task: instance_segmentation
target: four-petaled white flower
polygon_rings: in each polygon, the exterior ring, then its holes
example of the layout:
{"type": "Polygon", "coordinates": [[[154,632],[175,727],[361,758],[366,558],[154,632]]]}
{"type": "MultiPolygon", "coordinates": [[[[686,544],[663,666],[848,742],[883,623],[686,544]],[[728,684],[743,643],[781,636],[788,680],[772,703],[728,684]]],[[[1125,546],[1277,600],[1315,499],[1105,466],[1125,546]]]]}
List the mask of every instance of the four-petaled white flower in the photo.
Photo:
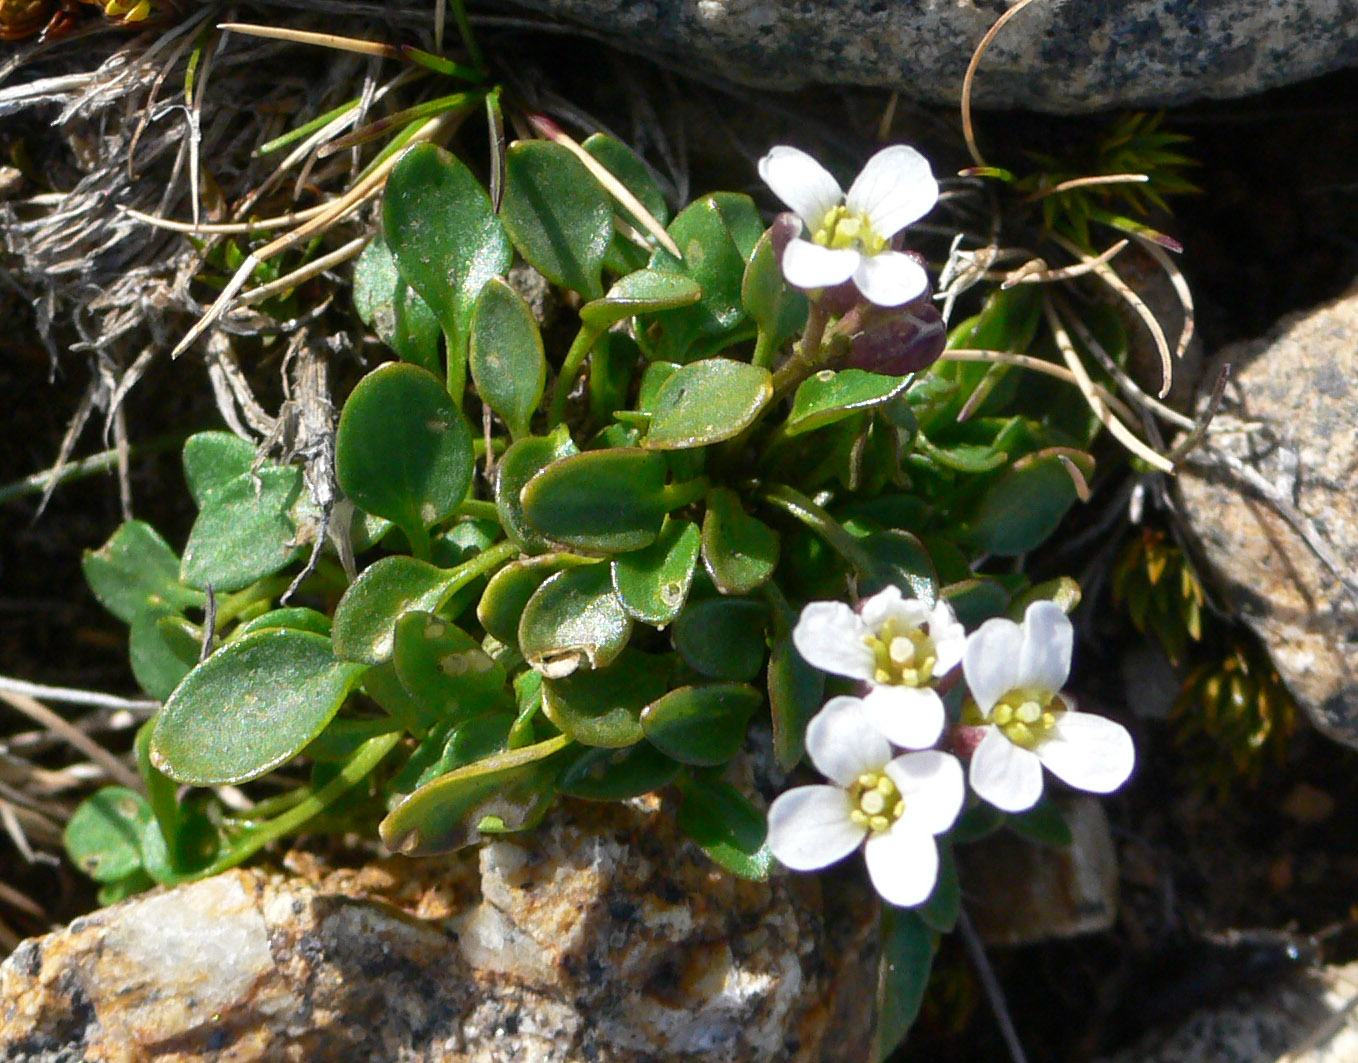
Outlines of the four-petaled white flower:
{"type": "Polygon", "coordinates": [[[781,262],[784,275],[793,286],[805,289],[830,288],[852,278],[860,293],[875,305],[895,308],[923,295],[928,284],[926,272],[912,256],[890,249],[890,241],[900,230],[927,214],[937,202],[939,190],[928,161],[911,146],[895,145],[877,152],[867,163],[845,195],[835,178],[814,158],[791,146],[775,146],[758,162],[760,178],[802,219],[811,239],[794,239],[788,244],[781,262]]]}
{"type": "Polygon", "coordinates": [[[818,601],[806,605],[792,633],[794,645],[807,662],[823,671],[868,682],[870,689],[863,700],[867,718],[890,742],[908,749],[925,749],[937,743],[945,723],[944,703],[931,685],[961,662],[967,635],[949,605],[941,600],[931,608],[918,599],[904,598],[897,587],[889,587],[862,602],[858,614],[844,602],[818,601]]]}
{"type": "Polygon", "coordinates": [[[977,795],[1003,811],[1020,812],[1033,806],[1042,795],[1042,766],[1074,788],[1097,793],[1110,793],[1130,776],[1136,756],[1130,735],[1121,725],[1100,716],[1079,712],[1059,693],[1069,674],[1073,644],[1073,629],[1063,610],[1051,601],[1038,601],[1027,607],[1022,625],[1006,619],[987,620],[967,641],[961,666],[975,706],[964,709],[963,724],[983,727],[986,731],[971,759],[968,777],[977,795]]]}
{"type": "Polygon", "coordinates": [[[966,793],[961,765],[954,756],[938,751],[906,753],[892,759],[890,743],[870,724],[860,699],[842,696],[831,699],[806,727],[806,748],[814,765],[834,783],[793,788],[775,799],[768,811],[768,845],[776,858],[793,870],[813,870],[828,866],[851,854],[866,838],[865,857],[870,877],[880,896],[898,906],[919,905],[929,898],[937,878],[939,859],[935,836],[948,830],[958,817],[966,793]]]}

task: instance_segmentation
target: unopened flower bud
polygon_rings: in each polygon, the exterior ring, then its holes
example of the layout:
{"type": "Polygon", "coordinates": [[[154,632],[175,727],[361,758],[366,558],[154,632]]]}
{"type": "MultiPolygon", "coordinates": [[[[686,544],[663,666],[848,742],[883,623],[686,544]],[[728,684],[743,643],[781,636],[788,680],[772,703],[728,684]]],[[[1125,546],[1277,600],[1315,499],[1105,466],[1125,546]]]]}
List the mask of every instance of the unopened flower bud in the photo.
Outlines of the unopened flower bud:
{"type": "Polygon", "coordinates": [[[925,369],[938,359],[946,345],[946,331],[939,311],[927,300],[920,300],[901,308],[852,338],[848,366],[882,374],[901,376],[925,369]]]}
{"type": "Polygon", "coordinates": [[[795,212],[787,211],[779,214],[775,217],[769,229],[770,243],[775,259],[780,265],[787,247],[791,241],[800,236],[803,230],[803,224],[799,216],[795,212]]]}

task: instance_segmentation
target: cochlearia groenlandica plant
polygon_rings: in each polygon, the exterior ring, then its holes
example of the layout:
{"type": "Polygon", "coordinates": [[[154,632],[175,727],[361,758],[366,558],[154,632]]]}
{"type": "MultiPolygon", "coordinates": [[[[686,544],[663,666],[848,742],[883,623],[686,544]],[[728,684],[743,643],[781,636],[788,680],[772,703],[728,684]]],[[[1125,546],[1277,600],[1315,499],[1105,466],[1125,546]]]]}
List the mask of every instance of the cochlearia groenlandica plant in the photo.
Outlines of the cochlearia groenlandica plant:
{"type": "Polygon", "coordinates": [[[67,844],[110,899],[215,873],[294,833],[375,831],[389,849],[418,857],[533,828],[558,800],[622,801],[660,790],[685,834],[730,874],[751,878],[827,867],[860,849],[884,906],[883,1046],[900,1039],[918,1005],[936,939],[957,921],[961,894],[952,850],[1006,823],[1052,841],[1062,829],[1045,792],[1053,782],[1105,794],[1129,778],[1135,755],[1125,729],[1079,708],[1067,691],[1078,589],[1069,578],[1031,585],[1022,560],[1051,536],[1095,473],[1089,449],[1108,410],[1081,399],[1108,393],[1042,357],[1040,284],[998,285],[975,273],[937,296],[911,224],[939,212],[940,182],[915,148],[892,144],[871,157],[847,186],[800,149],[774,146],[758,164],[776,217],[742,194],[707,193],[674,214],[645,165],[625,144],[599,133],[578,144],[541,122],[552,135],[507,146],[498,204],[465,162],[428,142],[409,147],[389,173],[379,232],[355,263],[352,297],[359,316],[393,352],[346,396],[328,455],[335,491],[316,492],[315,468],[263,460],[255,441],[212,430],[187,439],[182,467],[199,514],[180,553],[143,522],[129,521],[85,561],[94,594],[128,625],[135,676],[162,705],[135,745],[146,792],[105,788],[75,814],[67,844]],[[545,278],[574,337],[551,344],[510,269],[520,263],[545,278]],[[781,793],[754,792],[749,757],[788,779],[781,793]],[[974,312],[949,324],[954,303],[974,312]]]}

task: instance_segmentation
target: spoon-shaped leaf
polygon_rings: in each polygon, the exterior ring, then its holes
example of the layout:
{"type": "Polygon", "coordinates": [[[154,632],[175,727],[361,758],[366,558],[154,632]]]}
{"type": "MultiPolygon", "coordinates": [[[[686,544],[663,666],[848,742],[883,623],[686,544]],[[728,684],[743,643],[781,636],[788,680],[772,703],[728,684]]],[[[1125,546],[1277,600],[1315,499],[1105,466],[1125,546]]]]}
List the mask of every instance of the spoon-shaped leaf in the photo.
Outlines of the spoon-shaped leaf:
{"type": "Polygon", "coordinates": [[[180,608],[203,605],[203,593],[184,586],[179,580],[180,561],[165,541],[148,523],[134,520],[122,524],[99,550],[85,552],[82,564],[84,575],[93,593],[103,606],[125,623],[132,623],[145,604],[154,598],[180,608]]]}
{"type": "Polygon", "coordinates": [[[353,300],[360,319],[374,330],[378,337],[404,361],[419,365],[435,373],[442,371],[439,343],[441,332],[440,321],[428,304],[418,295],[399,272],[395,258],[385,240],[380,236],[371,242],[355,263],[353,279],[353,300]]]}
{"type": "Polygon", "coordinates": [[[552,549],[553,543],[534,528],[525,517],[521,497],[523,489],[534,476],[554,461],[577,453],[566,426],[561,426],[545,437],[528,437],[512,443],[500,460],[496,469],[496,503],[498,515],[508,537],[526,553],[542,553],[552,549]]]}
{"type": "Polygon", "coordinates": [[[532,595],[523,608],[518,629],[518,646],[527,662],[545,676],[564,677],[582,666],[593,669],[606,668],[622,652],[631,635],[632,622],[613,588],[607,564],[600,563],[561,571],[547,579],[532,595]]]}
{"type": "Polygon", "coordinates": [[[736,493],[726,487],[709,492],[702,530],[702,548],[705,565],[715,584],[723,594],[742,594],[761,586],[770,578],[778,561],[780,544],[779,535],[761,521],[745,512],[736,493]]]}
{"type": "Polygon", "coordinates": [[[605,801],[621,801],[659,789],[673,781],[681,766],[646,741],[632,746],[618,749],[598,747],[588,750],[568,767],[559,780],[558,787],[563,794],[588,800],[605,801]]]}
{"type": "Polygon", "coordinates": [[[739,683],[716,683],[685,686],[669,692],[647,706],[641,714],[640,722],[648,740],[666,755],[683,763],[702,766],[723,765],[741,749],[749,719],[762,703],[762,695],[754,687],[739,683]]]}
{"type": "Polygon", "coordinates": [[[74,864],[97,882],[108,883],[127,877],[142,868],[140,838],[153,814],[146,799],[134,791],[122,786],[105,786],[82,803],[71,817],[63,833],[64,845],[74,864]]]}
{"type": "Polygon", "coordinates": [[[650,450],[668,450],[698,447],[735,437],[755,420],[773,393],[771,374],[764,368],[723,358],[708,358],[683,366],[666,380],[656,394],[650,425],[643,444],[650,450]]]}
{"type": "Polygon", "coordinates": [[[617,748],[633,745],[644,738],[639,719],[642,709],[664,693],[669,683],[667,661],[629,648],[607,668],[600,670],[580,670],[564,678],[542,680],[543,712],[552,723],[583,745],[617,748]]]}
{"type": "Polygon", "coordinates": [[[400,616],[410,610],[435,610],[452,592],[458,574],[406,556],[398,555],[381,559],[369,566],[347,590],[336,607],[333,628],[334,652],[342,659],[370,664],[380,663],[390,659],[394,644],[394,626],[400,616]]]}
{"type": "Polygon", "coordinates": [[[692,305],[703,295],[699,284],[691,278],[682,274],[643,269],[626,275],[611,287],[605,296],[586,304],[580,311],[581,320],[596,331],[604,331],[619,322],[642,313],[651,313],[692,305]]]}
{"type": "Polygon", "coordinates": [[[692,521],[668,519],[658,537],[649,547],[618,556],[612,563],[613,584],[624,607],[631,616],[656,626],[663,626],[673,620],[682,609],[692,583],[700,550],[701,531],[692,521]]]}
{"type": "Polygon", "coordinates": [[[809,377],[798,388],[786,424],[786,432],[790,436],[813,430],[847,417],[856,411],[884,404],[907,387],[907,379],[856,369],[847,369],[839,371],[824,370],[809,377]]]}
{"type": "Polygon", "coordinates": [[[479,395],[505,423],[515,440],[528,435],[530,419],[542,397],[546,378],[546,365],[543,343],[536,319],[523,297],[506,283],[497,278],[488,282],[478,297],[472,314],[469,365],[479,395]]]}
{"type": "Polygon", "coordinates": [[[555,462],[534,476],[521,491],[524,519],[539,535],[587,553],[605,554],[640,549],[655,541],[670,503],[665,491],[667,464],[662,454],[627,447],[575,454],[555,462]]]}
{"type": "Polygon", "coordinates": [[[690,604],[674,623],[673,636],[676,649],[690,667],[712,678],[741,681],[750,680],[760,673],[766,653],[765,631],[768,621],[768,608],[763,602],[746,599],[719,597],[690,604]]]}

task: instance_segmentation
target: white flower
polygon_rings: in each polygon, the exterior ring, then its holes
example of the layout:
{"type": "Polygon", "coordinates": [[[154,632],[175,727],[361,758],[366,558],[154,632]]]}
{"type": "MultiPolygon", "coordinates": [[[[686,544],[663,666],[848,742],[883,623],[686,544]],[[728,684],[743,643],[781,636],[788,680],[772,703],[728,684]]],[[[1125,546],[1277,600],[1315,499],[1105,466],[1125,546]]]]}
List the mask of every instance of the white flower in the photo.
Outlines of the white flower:
{"type": "Polygon", "coordinates": [[[1051,601],[1038,601],[1027,607],[1022,626],[1007,619],[989,619],[967,639],[962,669],[976,707],[964,709],[963,723],[984,727],[985,733],[972,757],[969,770],[970,786],[986,801],[1006,812],[1020,812],[1033,806],[1042,795],[1042,766],[1074,788],[1096,793],[1108,793],[1119,787],[1130,775],[1136,759],[1132,739],[1124,727],[1100,716],[1077,712],[1059,692],[1069,674],[1073,644],[1073,627],[1061,608],[1051,601]]]}
{"type": "Polygon", "coordinates": [[[893,905],[910,906],[925,902],[934,889],[940,859],[934,836],[948,830],[957,819],[966,793],[961,765],[953,755],[937,751],[907,753],[891,759],[891,745],[869,724],[860,699],[842,696],[831,699],[807,726],[806,743],[811,760],[834,784],[793,788],[775,799],[768,811],[768,845],[777,859],[792,870],[813,870],[831,865],[853,852],[866,838],[865,857],[870,877],[879,894],[893,905]]]}
{"type": "Polygon", "coordinates": [[[852,278],[860,293],[875,305],[890,307],[906,304],[924,293],[928,284],[926,272],[913,257],[888,248],[893,235],[929,212],[937,202],[939,191],[928,161],[914,148],[896,144],[873,155],[845,195],[834,177],[811,156],[790,146],[775,146],[758,162],[760,178],[803,220],[811,239],[793,239],[782,256],[784,277],[794,286],[805,289],[829,288],[852,278]]]}
{"type": "Polygon", "coordinates": [[[800,655],[813,666],[830,673],[866,681],[871,686],[863,701],[872,724],[895,745],[912,749],[927,749],[938,740],[945,722],[944,702],[930,684],[946,675],[961,661],[967,635],[949,605],[940,599],[931,609],[918,599],[905,599],[897,587],[889,587],[862,602],[858,614],[843,602],[821,601],[806,604],[791,636],[800,655]]]}

